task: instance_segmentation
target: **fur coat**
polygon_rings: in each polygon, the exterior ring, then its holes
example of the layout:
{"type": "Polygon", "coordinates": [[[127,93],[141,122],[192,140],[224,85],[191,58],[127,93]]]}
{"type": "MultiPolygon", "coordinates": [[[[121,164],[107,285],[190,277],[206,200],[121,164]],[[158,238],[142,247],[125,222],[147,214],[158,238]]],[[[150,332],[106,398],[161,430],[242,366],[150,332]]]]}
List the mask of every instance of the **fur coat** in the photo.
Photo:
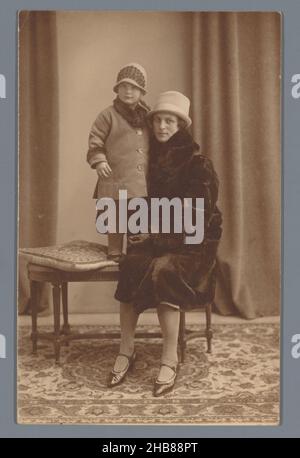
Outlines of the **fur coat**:
{"type": "Polygon", "coordinates": [[[164,144],[152,138],[150,146],[150,157],[148,181],[149,187],[149,197],[168,198],[178,197],[182,199],[186,197],[204,197],[204,237],[202,242],[198,244],[185,244],[185,232],[165,234],[160,233],[142,237],[140,243],[129,244],[128,253],[120,262],[120,276],[115,298],[123,302],[133,302],[138,313],[149,307],[153,307],[162,302],[178,305],[183,309],[191,309],[209,301],[213,301],[215,289],[216,269],[216,258],[217,250],[222,231],[221,227],[222,219],[217,203],[219,182],[211,161],[199,152],[199,147],[186,130],[179,130],[164,144]]]}

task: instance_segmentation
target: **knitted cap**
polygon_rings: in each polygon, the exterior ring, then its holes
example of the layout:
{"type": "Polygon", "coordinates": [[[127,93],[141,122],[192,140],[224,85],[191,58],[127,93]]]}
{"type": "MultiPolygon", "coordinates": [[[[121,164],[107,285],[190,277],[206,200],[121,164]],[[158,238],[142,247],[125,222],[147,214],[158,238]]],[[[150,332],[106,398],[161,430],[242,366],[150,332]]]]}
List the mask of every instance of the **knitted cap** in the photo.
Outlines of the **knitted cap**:
{"type": "Polygon", "coordinates": [[[145,69],[141,65],[137,63],[129,63],[120,70],[117,76],[117,80],[115,85],[113,89],[116,93],[119,84],[123,82],[127,82],[137,87],[145,94],[146,92],[147,77],[145,69]]]}
{"type": "Polygon", "coordinates": [[[193,123],[189,116],[190,100],[186,96],[179,92],[175,91],[168,91],[160,94],[152,110],[148,113],[147,117],[152,117],[155,113],[160,112],[166,112],[174,114],[185,121],[188,127],[193,123]]]}

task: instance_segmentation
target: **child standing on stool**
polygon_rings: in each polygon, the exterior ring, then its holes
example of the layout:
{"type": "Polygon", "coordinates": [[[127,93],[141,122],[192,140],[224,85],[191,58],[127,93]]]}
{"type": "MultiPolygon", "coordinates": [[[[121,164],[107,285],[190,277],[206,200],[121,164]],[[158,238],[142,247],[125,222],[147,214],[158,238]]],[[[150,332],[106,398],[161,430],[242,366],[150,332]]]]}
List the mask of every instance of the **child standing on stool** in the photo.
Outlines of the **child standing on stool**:
{"type": "MultiPolygon", "coordinates": [[[[97,171],[98,179],[93,198],[111,197],[115,200],[118,215],[119,190],[126,190],[128,199],[136,197],[147,197],[146,175],[147,171],[149,142],[146,118],[149,108],[142,99],[146,92],[147,77],[145,69],[137,63],[129,63],[119,71],[115,85],[113,89],[117,96],[114,100],[112,105],[100,112],[92,126],[89,137],[89,147],[87,155],[87,160],[91,167],[97,171]]],[[[123,243],[123,234],[118,233],[108,233],[108,258],[118,261],[122,253],[123,243]]]]}

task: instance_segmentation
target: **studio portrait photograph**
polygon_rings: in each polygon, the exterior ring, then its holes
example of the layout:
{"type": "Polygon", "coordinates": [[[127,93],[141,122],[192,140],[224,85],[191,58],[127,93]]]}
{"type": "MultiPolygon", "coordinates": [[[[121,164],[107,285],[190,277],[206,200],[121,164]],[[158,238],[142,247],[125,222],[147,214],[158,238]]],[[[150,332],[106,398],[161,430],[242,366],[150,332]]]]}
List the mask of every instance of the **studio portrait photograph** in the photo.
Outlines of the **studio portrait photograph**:
{"type": "Polygon", "coordinates": [[[18,232],[17,331],[17,423],[22,424],[171,425],[279,425],[280,417],[281,211],[281,119],[282,18],[280,12],[138,11],[19,11],[18,19],[18,232]]]}

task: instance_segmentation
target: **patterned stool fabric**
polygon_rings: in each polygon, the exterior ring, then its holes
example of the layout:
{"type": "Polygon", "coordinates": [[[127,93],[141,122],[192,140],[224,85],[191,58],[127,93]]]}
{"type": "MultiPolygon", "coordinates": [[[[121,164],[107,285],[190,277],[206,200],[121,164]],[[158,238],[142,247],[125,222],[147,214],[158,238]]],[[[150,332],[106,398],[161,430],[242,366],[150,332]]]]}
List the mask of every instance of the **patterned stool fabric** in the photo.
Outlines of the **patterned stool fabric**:
{"type": "Polygon", "coordinates": [[[28,262],[43,266],[50,267],[70,272],[94,270],[100,268],[115,266],[115,262],[111,260],[107,260],[107,247],[103,245],[96,243],[79,240],[59,245],[34,248],[21,248],[19,251],[20,255],[26,256],[28,262]]]}

